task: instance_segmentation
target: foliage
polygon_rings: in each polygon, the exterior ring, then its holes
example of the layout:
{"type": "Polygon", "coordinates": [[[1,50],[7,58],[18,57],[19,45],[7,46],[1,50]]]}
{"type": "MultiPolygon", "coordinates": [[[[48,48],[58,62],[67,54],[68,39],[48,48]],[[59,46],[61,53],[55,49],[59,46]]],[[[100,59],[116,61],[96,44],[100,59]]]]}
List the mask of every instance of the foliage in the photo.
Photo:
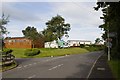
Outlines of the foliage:
{"type": "Polygon", "coordinates": [[[80,48],[84,48],[85,46],[85,44],[80,44],[80,48]]]}
{"type": "Polygon", "coordinates": [[[110,33],[113,32],[115,33],[115,36],[113,37],[109,37],[113,39],[111,43],[112,43],[112,49],[111,47],[112,51],[112,54],[111,52],[113,58],[120,56],[120,45],[119,47],[120,43],[120,37],[119,39],[120,35],[120,30],[119,32],[120,28],[120,22],[119,24],[120,20],[120,1],[118,2],[97,2],[97,7],[95,7],[95,10],[99,10],[99,8],[102,8],[103,15],[104,16],[99,18],[103,19],[104,23],[105,24],[100,25],[99,28],[102,28],[105,32],[102,37],[103,37],[104,40],[108,39],[107,38],[107,33],[110,32],[110,33]],[[117,55],[114,55],[115,54],[117,55]]]}
{"type": "Polygon", "coordinates": [[[98,44],[103,41],[99,38],[96,38],[95,43],[96,44],[98,44]]]}
{"type": "Polygon", "coordinates": [[[22,30],[22,32],[25,37],[30,39],[34,41],[33,42],[37,40],[43,41],[43,37],[42,34],[38,33],[36,29],[36,28],[29,26],[24,30],[22,30]]]}
{"type": "Polygon", "coordinates": [[[104,46],[102,45],[89,45],[89,47],[86,47],[84,48],[91,52],[94,51],[99,51],[104,49],[104,46]]]}
{"type": "Polygon", "coordinates": [[[13,50],[11,49],[4,48],[3,51],[3,55],[6,55],[13,52],[13,50]]]}
{"type": "Polygon", "coordinates": [[[34,56],[39,54],[41,52],[39,51],[41,50],[37,49],[33,48],[35,49],[26,49],[25,53],[24,54],[24,55],[29,56],[34,56]]]}
{"type": "Polygon", "coordinates": [[[70,24],[66,23],[65,25],[65,19],[59,15],[58,15],[54,17],[52,17],[52,19],[47,22],[46,23],[47,27],[48,28],[44,29],[43,34],[45,37],[45,41],[51,41],[59,39],[61,39],[63,35],[68,34],[68,31],[70,31],[70,24]]]}
{"type": "Polygon", "coordinates": [[[117,48],[115,47],[111,49],[111,54],[112,52],[111,56],[113,57],[110,58],[115,59],[120,59],[120,53],[117,52],[117,48]],[[117,55],[117,56],[116,57],[116,55],[117,55]],[[118,57],[118,55],[119,55],[119,56],[118,57]]]}
{"type": "Polygon", "coordinates": [[[45,42],[50,42],[54,40],[57,40],[57,36],[54,34],[53,34],[52,30],[48,29],[44,29],[44,31],[42,32],[44,36],[45,42]]]}
{"type": "Polygon", "coordinates": [[[3,26],[5,25],[9,22],[8,17],[9,19],[9,16],[7,17],[6,18],[4,14],[2,14],[2,18],[0,20],[0,34],[6,34],[7,32],[6,28],[3,26]]]}
{"type": "Polygon", "coordinates": [[[9,16],[5,17],[4,12],[2,15],[2,18],[0,18],[0,47],[3,51],[4,42],[3,41],[3,34],[7,34],[8,32],[5,26],[9,21],[9,19],[8,21],[9,16]]]}

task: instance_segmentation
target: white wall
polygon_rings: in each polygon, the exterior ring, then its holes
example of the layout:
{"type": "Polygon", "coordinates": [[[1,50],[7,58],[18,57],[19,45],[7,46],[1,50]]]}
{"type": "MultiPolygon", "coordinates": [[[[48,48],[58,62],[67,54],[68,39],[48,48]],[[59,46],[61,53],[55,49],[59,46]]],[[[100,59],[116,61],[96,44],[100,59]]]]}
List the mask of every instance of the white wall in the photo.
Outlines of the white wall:
{"type": "Polygon", "coordinates": [[[53,42],[47,42],[43,45],[45,45],[45,48],[58,48],[58,43],[57,45],[56,41],[51,41],[53,42]]]}
{"type": "Polygon", "coordinates": [[[74,46],[72,45],[76,46],[80,46],[79,42],[73,41],[72,41],[68,43],[69,45],[70,46],[74,46]]]}
{"type": "Polygon", "coordinates": [[[72,45],[79,46],[81,45],[79,44],[86,44],[90,45],[91,43],[92,42],[84,41],[77,41],[73,40],[73,41],[68,42],[69,46],[74,46],[72,45]]]}
{"type": "Polygon", "coordinates": [[[91,42],[80,42],[80,44],[91,44],[91,42]]]}

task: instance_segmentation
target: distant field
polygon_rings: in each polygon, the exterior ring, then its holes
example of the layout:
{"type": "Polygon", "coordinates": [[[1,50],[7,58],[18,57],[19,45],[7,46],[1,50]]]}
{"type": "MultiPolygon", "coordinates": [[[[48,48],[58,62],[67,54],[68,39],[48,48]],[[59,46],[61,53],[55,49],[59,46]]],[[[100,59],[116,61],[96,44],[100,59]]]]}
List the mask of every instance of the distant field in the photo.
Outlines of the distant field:
{"type": "MultiPolygon", "coordinates": [[[[34,58],[44,57],[55,56],[62,56],[68,54],[68,55],[73,54],[80,54],[90,52],[88,50],[81,48],[71,48],[63,49],[59,49],[45,48],[40,48],[41,53],[40,54],[33,57],[34,58]]],[[[24,53],[26,49],[11,49],[13,50],[12,54],[17,58],[26,58],[28,57],[24,55],[24,53]]]]}

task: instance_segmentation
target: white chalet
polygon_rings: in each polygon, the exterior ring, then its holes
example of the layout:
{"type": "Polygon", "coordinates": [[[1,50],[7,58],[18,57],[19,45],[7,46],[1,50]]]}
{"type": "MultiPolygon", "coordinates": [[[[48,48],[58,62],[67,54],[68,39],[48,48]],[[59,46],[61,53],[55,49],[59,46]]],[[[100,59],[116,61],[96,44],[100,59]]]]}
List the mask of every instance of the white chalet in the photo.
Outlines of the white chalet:
{"type": "Polygon", "coordinates": [[[67,42],[70,47],[75,46],[80,46],[82,44],[88,45],[92,44],[92,42],[87,40],[68,40],[67,42]]]}
{"type": "MultiPolygon", "coordinates": [[[[63,47],[65,48],[66,47],[76,47],[82,45],[80,44],[91,45],[92,43],[93,42],[86,40],[69,40],[66,42],[65,43],[63,47]]],[[[45,44],[45,48],[58,48],[59,45],[55,42],[57,41],[54,41],[50,42],[46,42],[45,44]]]]}
{"type": "Polygon", "coordinates": [[[46,42],[45,44],[45,48],[58,48],[58,43],[57,45],[56,41],[51,41],[53,42],[46,42]]]}

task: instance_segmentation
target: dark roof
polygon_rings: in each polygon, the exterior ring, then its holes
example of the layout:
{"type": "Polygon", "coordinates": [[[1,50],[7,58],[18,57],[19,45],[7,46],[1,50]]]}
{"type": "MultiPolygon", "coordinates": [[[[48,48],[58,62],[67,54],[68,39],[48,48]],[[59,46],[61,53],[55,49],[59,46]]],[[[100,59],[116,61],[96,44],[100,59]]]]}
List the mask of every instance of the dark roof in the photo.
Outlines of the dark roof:
{"type": "Polygon", "coordinates": [[[68,40],[68,42],[74,41],[77,42],[92,42],[88,40],[68,40]]]}
{"type": "Polygon", "coordinates": [[[24,39],[26,37],[7,37],[4,39],[24,39]]]}

